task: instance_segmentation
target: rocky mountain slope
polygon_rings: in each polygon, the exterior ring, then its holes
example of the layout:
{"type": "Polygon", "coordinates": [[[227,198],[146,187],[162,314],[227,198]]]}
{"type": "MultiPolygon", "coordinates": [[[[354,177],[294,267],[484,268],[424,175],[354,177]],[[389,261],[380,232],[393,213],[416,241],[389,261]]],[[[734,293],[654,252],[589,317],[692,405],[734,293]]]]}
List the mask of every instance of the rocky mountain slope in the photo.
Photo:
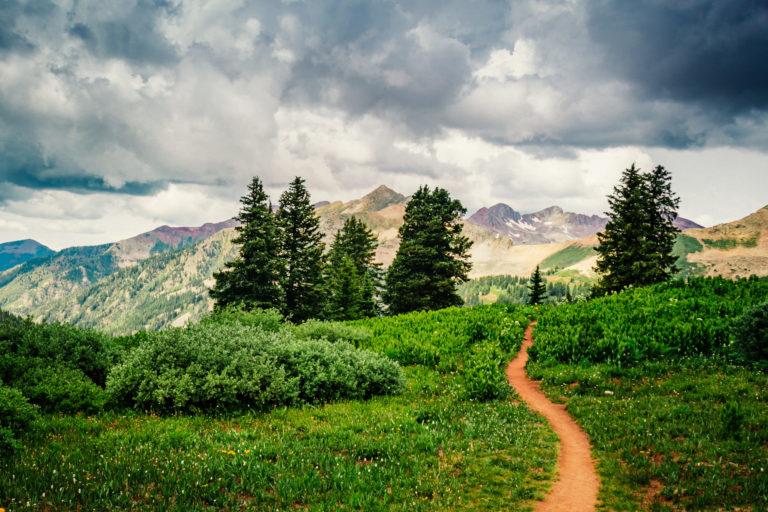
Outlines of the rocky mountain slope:
{"type": "Polygon", "coordinates": [[[32,259],[45,256],[56,252],[34,240],[26,239],[27,240],[14,241],[0,244],[0,271],[6,270],[32,259]]]}
{"type": "MultiPolygon", "coordinates": [[[[505,204],[499,203],[489,208],[483,207],[467,219],[468,223],[483,227],[508,238],[512,239],[515,244],[542,244],[575,240],[587,237],[603,230],[609,218],[595,215],[586,215],[563,211],[559,206],[552,206],[540,211],[528,214],[522,214],[505,204]]],[[[703,227],[685,218],[677,218],[675,224],[680,230],[703,227]]]]}
{"type": "Polygon", "coordinates": [[[41,258],[35,258],[13,268],[0,272],[0,308],[26,315],[41,306],[90,286],[119,269],[129,267],[154,255],[191,246],[217,232],[235,225],[235,221],[229,221],[192,228],[185,227],[175,228],[164,226],[128,239],[109,244],[68,248],[41,258]]]}

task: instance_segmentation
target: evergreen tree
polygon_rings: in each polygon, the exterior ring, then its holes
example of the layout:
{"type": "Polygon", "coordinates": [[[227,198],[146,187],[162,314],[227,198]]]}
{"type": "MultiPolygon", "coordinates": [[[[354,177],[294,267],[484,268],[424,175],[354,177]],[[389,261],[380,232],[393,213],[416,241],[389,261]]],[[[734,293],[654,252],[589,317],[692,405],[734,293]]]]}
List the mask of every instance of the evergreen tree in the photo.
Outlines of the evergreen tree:
{"type": "Polygon", "coordinates": [[[354,217],[345,220],[344,225],[336,234],[328,254],[327,280],[329,293],[328,312],[329,319],[344,320],[375,316],[377,312],[375,296],[380,285],[380,265],[374,262],[377,239],[364,223],[354,217]]]}
{"type": "Polygon", "coordinates": [[[248,187],[248,193],[240,199],[242,207],[236,218],[241,224],[235,228],[239,235],[232,241],[240,246],[239,257],[225,264],[225,268],[213,275],[216,281],[214,286],[209,292],[217,308],[232,304],[241,303],[249,308],[259,307],[263,308],[280,307],[282,300],[282,294],[279,284],[281,264],[279,257],[280,246],[277,228],[269,199],[259,178],[254,177],[248,187]]]}
{"type": "Polygon", "coordinates": [[[458,200],[452,200],[446,190],[437,187],[432,193],[426,185],[418,189],[406,206],[403,225],[399,229],[400,245],[395,258],[387,273],[384,299],[389,305],[390,312],[395,314],[418,310],[431,310],[462,304],[462,299],[456,292],[457,283],[466,281],[471,264],[468,260],[471,241],[462,234],[462,225],[458,219],[467,212],[458,200]]]}
{"type": "Polygon", "coordinates": [[[530,279],[530,283],[528,287],[529,293],[529,297],[528,304],[534,305],[542,303],[547,297],[547,288],[541,275],[539,267],[537,266],[530,279]]]}
{"type": "Polygon", "coordinates": [[[678,229],[673,225],[679,200],[671,190],[671,175],[661,165],[646,175],[633,165],[624,171],[620,183],[608,197],[610,209],[607,213],[609,219],[604,232],[598,234],[599,244],[597,248],[598,258],[596,269],[602,276],[593,290],[593,297],[619,291],[631,286],[641,286],[660,282],[670,278],[675,271],[675,258],[671,253],[678,229]]]}
{"type": "Polygon", "coordinates": [[[646,175],[646,180],[650,205],[647,211],[650,216],[649,223],[649,256],[651,264],[646,277],[647,284],[665,281],[672,277],[678,270],[675,264],[677,257],[672,252],[679,230],[674,224],[680,200],[671,190],[671,174],[664,167],[659,165],[652,171],[646,175]]]}
{"type": "Polygon", "coordinates": [[[311,203],[309,194],[302,178],[296,177],[281,196],[277,213],[277,224],[280,232],[281,248],[280,255],[283,265],[280,280],[284,295],[283,314],[298,324],[311,318],[320,318],[324,309],[325,296],[323,275],[324,259],[324,246],[319,228],[319,220],[311,203]]]}

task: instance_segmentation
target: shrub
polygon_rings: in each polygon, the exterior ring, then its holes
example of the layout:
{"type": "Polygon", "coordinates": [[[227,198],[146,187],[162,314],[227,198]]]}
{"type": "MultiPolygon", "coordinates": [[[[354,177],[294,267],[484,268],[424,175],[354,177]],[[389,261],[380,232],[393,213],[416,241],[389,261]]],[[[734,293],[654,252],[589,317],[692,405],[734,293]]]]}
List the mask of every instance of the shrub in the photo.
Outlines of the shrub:
{"type": "Polygon", "coordinates": [[[28,429],[32,422],[36,419],[37,415],[36,407],[27,400],[20,391],[0,383],[0,453],[16,450],[19,446],[16,436],[28,429]]]}
{"type": "Polygon", "coordinates": [[[202,324],[235,324],[244,326],[255,327],[271,332],[276,332],[280,330],[284,327],[284,317],[277,309],[257,309],[246,310],[242,304],[232,304],[208,314],[203,317],[200,322],[202,324]]]}
{"type": "Polygon", "coordinates": [[[401,369],[395,363],[375,354],[357,350],[347,344],[333,344],[325,340],[299,340],[288,329],[272,332],[238,322],[207,322],[150,334],[148,341],[138,347],[110,373],[107,384],[107,393],[118,404],[161,411],[263,408],[274,405],[291,405],[344,398],[363,398],[375,394],[400,392],[404,382],[401,369]]]}
{"type": "Polygon", "coordinates": [[[508,396],[510,387],[506,380],[504,370],[507,360],[505,352],[495,343],[475,344],[465,361],[462,373],[464,378],[466,398],[474,399],[483,401],[503,398],[508,396]]]}
{"type": "Polygon", "coordinates": [[[306,322],[292,327],[292,329],[297,338],[302,339],[324,339],[333,343],[341,341],[350,343],[357,347],[368,342],[371,337],[370,331],[364,328],[347,325],[340,323],[315,320],[310,320],[306,322]]]}
{"type": "Polygon", "coordinates": [[[734,343],[732,347],[738,360],[750,364],[762,367],[768,366],[768,302],[748,308],[734,323],[733,329],[734,335],[734,343]]]}
{"type": "Polygon", "coordinates": [[[96,331],[78,328],[63,324],[53,323],[36,324],[29,319],[10,322],[0,322],[0,379],[7,383],[12,383],[23,376],[30,368],[63,366],[80,370],[96,384],[103,386],[109,369],[115,361],[116,355],[110,348],[109,337],[96,331]]]}
{"type": "Polygon", "coordinates": [[[33,404],[40,406],[41,410],[49,413],[53,412],[72,413],[81,412],[89,414],[102,410],[107,400],[105,390],[98,386],[81,371],[63,366],[56,366],[52,367],[40,367],[31,369],[15,384],[33,404]]]}

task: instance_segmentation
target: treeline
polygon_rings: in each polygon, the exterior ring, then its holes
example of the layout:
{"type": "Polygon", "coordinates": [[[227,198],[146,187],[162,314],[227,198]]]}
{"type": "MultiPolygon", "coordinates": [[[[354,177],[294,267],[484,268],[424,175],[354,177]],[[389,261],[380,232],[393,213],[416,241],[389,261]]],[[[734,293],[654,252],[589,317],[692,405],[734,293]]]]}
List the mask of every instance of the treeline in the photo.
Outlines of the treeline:
{"type": "Polygon", "coordinates": [[[468,253],[471,243],[462,233],[461,216],[467,212],[459,201],[451,199],[445,189],[420,187],[406,206],[404,222],[399,231],[400,247],[392,264],[386,274],[374,260],[378,239],[363,222],[354,217],[347,218],[326,252],[318,220],[302,178],[296,177],[282,195],[275,211],[259,177],[254,177],[241,201],[242,207],[238,217],[237,237],[233,240],[240,248],[238,257],[227,263],[223,270],[214,274],[216,282],[210,293],[218,309],[236,304],[246,309],[275,308],[296,324],[310,319],[349,320],[378,316],[385,312],[397,313],[444,308],[464,303],[456,291],[457,284],[466,280],[471,266],[468,253]]]}
{"type": "MultiPolygon", "coordinates": [[[[530,300],[530,279],[523,277],[504,275],[477,278],[461,284],[457,290],[467,306],[474,306],[487,303],[528,304],[530,300]]],[[[591,288],[588,283],[558,279],[553,281],[546,281],[546,298],[543,303],[550,304],[559,304],[571,301],[584,300],[589,297],[591,288]]],[[[543,276],[552,275],[553,271],[541,273],[543,276]]]]}

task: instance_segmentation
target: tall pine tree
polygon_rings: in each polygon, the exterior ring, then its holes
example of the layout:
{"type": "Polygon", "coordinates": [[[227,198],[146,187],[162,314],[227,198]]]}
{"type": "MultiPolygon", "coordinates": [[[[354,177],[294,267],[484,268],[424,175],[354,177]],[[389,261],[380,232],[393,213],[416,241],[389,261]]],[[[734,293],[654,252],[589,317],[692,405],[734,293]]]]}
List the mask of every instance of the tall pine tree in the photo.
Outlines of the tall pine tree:
{"type": "Polygon", "coordinates": [[[283,314],[297,324],[312,318],[321,318],[325,304],[325,297],[323,273],[324,263],[324,245],[322,241],[323,236],[319,229],[319,221],[302,178],[296,177],[281,196],[276,217],[280,232],[281,246],[280,256],[283,264],[282,274],[280,280],[284,295],[283,314]]]}
{"type": "Polygon", "coordinates": [[[348,320],[374,316],[378,313],[375,297],[377,290],[380,286],[380,265],[374,262],[377,239],[364,223],[355,217],[345,220],[343,227],[337,232],[328,254],[327,283],[329,292],[327,318],[334,320],[348,320]]]}
{"type": "Polygon", "coordinates": [[[530,279],[530,284],[528,285],[529,295],[528,304],[534,305],[543,303],[543,302],[547,297],[547,292],[546,285],[541,275],[539,266],[537,266],[530,279]]]}
{"type": "Polygon", "coordinates": [[[432,193],[427,186],[421,186],[406,206],[403,225],[399,229],[400,245],[395,258],[387,273],[384,299],[389,305],[389,312],[396,314],[419,310],[432,310],[462,304],[463,300],[456,292],[457,283],[466,281],[471,264],[468,260],[471,241],[462,232],[461,216],[467,212],[458,200],[452,200],[446,190],[437,187],[432,193]]]}
{"type": "Polygon", "coordinates": [[[661,165],[649,173],[642,173],[633,163],[622,175],[620,183],[608,197],[610,209],[607,213],[609,220],[604,231],[598,234],[599,244],[597,248],[598,258],[596,269],[601,275],[599,282],[593,289],[594,296],[620,291],[628,287],[652,284],[669,279],[675,272],[675,258],[672,254],[672,249],[678,230],[673,224],[679,200],[671,190],[671,175],[661,165]]]}
{"type": "Polygon", "coordinates": [[[239,235],[232,241],[240,246],[239,255],[235,260],[226,263],[224,270],[214,273],[215,285],[209,292],[218,308],[231,304],[241,303],[248,308],[279,308],[282,303],[282,292],[279,284],[281,265],[279,257],[280,247],[277,228],[270,201],[259,178],[254,177],[248,187],[248,193],[240,199],[242,207],[236,219],[241,223],[235,228],[239,235]]]}

